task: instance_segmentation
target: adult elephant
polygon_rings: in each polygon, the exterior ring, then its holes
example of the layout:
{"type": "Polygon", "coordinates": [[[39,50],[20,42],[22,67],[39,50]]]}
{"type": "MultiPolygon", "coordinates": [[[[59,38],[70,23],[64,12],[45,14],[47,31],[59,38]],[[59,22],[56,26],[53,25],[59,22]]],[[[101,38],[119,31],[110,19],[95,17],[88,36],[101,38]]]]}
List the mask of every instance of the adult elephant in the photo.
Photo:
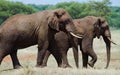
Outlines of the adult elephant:
{"type": "Polygon", "coordinates": [[[78,28],[77,30],[83,34],[83,39],[81,40],[80,38],[78,41],[78,45],[79,43],[82,54],[83,63],[83,67],[86,67],[87,69],[87,64],[89,64],[92,68],[97,60],[97,56],[94,51],[93,48],[93,41],[96,36],[99,40],[100,36],[102,36],[106,45],[107,59],[107,64],[105,68],[108,68],[110,60],[110,56],[111,42],[114,44],[117,44],[115,43],[111,40],[111,35],[108,23],[107,22],[104,18],[97,17],[91,16],[87,16],[89,17],[86,17],[82,19],[78,19],[74,20],[74,25],[75,23],[76,28],[78,28]],[[92,58],[89,63],[88,60],[88,55],[92,57],[92,58]]]}
{"type": "MultiPolygon", "coordinates": [[[[75,46],[78,44],[79,46],[80,44],[80,49],[82,53],[83,65],[83,67],[87,68],[87,64],[89,64],[92,68],[97,60],[97,56],[94,51],[93,48],[93,40],[96,36],[99,39],[100,36],[102,36],[104,40],[105,44],[106,42],[107,58],[107,63],[106,68],[108,67],[110,60],[110,54],[111,42],[114,44],[115,44],[115,43],[111,41],[111,36],[110,30],[107,22],[104,18],[97,17],[91,16],[87,16],[87,17],[80,19],[75,19],[74,22],[75,26],[79,35],[80,34],[82,35],[82,39],[78,39],[78,40],[75,38],[72,39],[76,39],[76,45],[73,45],[71,46],[71,40],[69,40],[69,37],[64,32],[60,32],[55,35],[56,39],[55,38],[56,42],[56,45],[60,46],[58,48],[61,52],[63,55],[62,59],[64,63],[61,65],[66,65],[64,66],[69,67],[69,65],[67,59],[67,52],[70,47],[73,47],[74,47],[74,51],[73,49],[75,59],[77,62],[76,61],[77,68],[78,66],[78,60],[76,59],[78,59],[77,55],[79,54],[76,53],[77,51],[76,52],[77,48],[75,51],[75,46]],[[91,56],[92,57],[92,61],[91,59],[89,63],[88,61],[88,56],[91,56]]],[[[47,64],[48,56],[49,58],[50,53],[48,50],[47,52],[42,65],[40,66],[46,66],[47,64]]]]}
{"type": "Polygon", "coordinates": [[[53,36],[50,32],[52,31],[56,33],[57,32],[63,30],[65,32],[71,32],[76,33],[76,29],[75,28],[71,17],[68,13],[68,12],[61,8],[60,9],[52,10],[47,10],[40,12],[35,13],[27,15],[19,15],[21,14],[15,15],[9,18],[1,25],[0,30],[0,65],[2,61],[2,60],[6,55],[10,54],[11,58],[12,58],[13,66],[16,69],[21,67],[21,66],[17,57],[17,49],[20,49],[28,47],[33,45],[38,44],[38,48],[37,63],[38,68],[39,66],[42,62],[42,58],[43,58],[45,53],[47,49],[49,44],[48,37],[53,36]]]}

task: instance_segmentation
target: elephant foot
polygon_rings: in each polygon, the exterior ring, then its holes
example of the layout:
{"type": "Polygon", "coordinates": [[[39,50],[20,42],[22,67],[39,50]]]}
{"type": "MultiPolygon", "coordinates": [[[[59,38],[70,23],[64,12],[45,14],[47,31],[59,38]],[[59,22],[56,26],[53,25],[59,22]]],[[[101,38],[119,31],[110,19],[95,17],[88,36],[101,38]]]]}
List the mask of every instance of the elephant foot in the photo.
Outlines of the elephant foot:
{"type": "Polygon", "coordinates": [[[94,66],[95,65],[91,62],[88,62],[88,65],[93,68],[94,66]]]}
{"type": "Polygon", "coordinates": [[[72,68],[72,66],[65,64],[64,64],[59,67],[63,68],[72,68]]]}
{"type": "Polygon", "coordinates": [[[35,67],[39,68],[43,68],[47,66],[48,65],[36,65],[35,67]]]}
{"type": "Polygon", "coordinates": [[[47,67],[47,64],[43,64],[40,66],[47,67]]]}
{"type": "Polygon", "coordinates": [[[24,68],[20,65],[16,65],[15,67],[14,65],[14,69],[19,69],[24,68]]]}

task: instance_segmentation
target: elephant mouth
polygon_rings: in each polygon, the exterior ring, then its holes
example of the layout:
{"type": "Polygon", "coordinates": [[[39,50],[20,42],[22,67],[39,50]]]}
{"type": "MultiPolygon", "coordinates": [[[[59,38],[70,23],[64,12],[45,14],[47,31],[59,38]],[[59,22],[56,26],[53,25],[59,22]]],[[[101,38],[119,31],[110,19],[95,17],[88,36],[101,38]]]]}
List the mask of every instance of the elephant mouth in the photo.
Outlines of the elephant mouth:
{"type": "Polygon", "coordinates": [[[83,35],[75,34],[71,32],[70,33],[71,35],[77,38],[81,38],[79,39],[83,38],[83,35]]]}

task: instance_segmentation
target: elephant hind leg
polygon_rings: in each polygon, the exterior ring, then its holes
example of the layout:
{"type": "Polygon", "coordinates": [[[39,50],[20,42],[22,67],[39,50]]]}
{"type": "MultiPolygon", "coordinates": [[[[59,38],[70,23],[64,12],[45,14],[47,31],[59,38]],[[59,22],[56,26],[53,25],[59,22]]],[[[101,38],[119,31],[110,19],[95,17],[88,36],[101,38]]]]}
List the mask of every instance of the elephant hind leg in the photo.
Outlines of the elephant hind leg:
{"type": "Polygon", "coordinates": [[[59,49],[58,51],[56,48],[54,49],[49,50],[55,58],[56,62],[57,60],[58,67],[61,67],[62,65],[62,56],[60,52],[59,53],[59,49]]]}
{"type": "Polygon", "coordinates": [[[5,50],[0,49],[0,65],[1,65],[3,58],[9,54],[5,52],[5,50]]]}
{"type": "Polygon", "coordinates": [[[17,57],[17,50],[15,50],[11,52],[10,55],[12,60],[13,66],[14,69],[18,69],[23,67],[21,66],[17,57]]]}
{"type": "Polygon", "coordinates": [[[3,59],[4,58],[2,54],[0,52],[0,66],[1,64],[1,63],[3,59]]]}
{"type": "Polygon", "coordinates": [[[63,49],[62,51],[61,49],[62,59],[62,66],[60,67],[65,68],[72,68],[72,66],[68,63],[67,54],[68,49],[63,49]]]}

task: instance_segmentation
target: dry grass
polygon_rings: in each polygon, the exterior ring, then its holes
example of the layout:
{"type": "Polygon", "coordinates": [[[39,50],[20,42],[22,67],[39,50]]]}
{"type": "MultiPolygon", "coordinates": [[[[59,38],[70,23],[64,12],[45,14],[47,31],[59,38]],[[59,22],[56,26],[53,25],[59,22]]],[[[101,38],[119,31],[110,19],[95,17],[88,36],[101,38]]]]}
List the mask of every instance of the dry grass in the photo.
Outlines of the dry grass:
{"type": "Polygon", "coordinates": [[[113,45],[112,43],[111,56],[111,61],[108,69],[104,69],[104,68],[106,64],[106,54],[105,45],[103,41],[104,40],[101,40],[95,39],[94,45],[94,49],[96,53],[98,56],[98,60],[96,64],[95,65],[95,69],[90,68],[90,67],[87,69],[82,69],[82,65],[81,54],[79,51],[80,58],[79,59],[80,63],[78,64],[80,64],[80,68],[78,70],[75,66],[75,64],[73,58],[72,50],[69,50],[68,55],[68,59],[71,66],[72,64],[73,68],[65,68],[67,69],[58,68],[55,60],[51,55],[50,59],[48,61],[48,67],[42,68],[38,68],[34,67],[36,63],[36,57],[37,51],[37,47],[35,46],[21,50],[18,51],[18,56],[20,60],[20,61],[24,68],[22,69],[16,70],[12,69],[12,64],[10,59],[8,58],[10,57],[5,58],[0,66],[0,75],[9,75],[7,74],[12,75],[81,75],[79,74],[84,75],[120,75],[119,72],[120,74],[120,30],[113,30],[111,31],[112,35],[112,40],[114,41],[119,45],[113,45]]]}

